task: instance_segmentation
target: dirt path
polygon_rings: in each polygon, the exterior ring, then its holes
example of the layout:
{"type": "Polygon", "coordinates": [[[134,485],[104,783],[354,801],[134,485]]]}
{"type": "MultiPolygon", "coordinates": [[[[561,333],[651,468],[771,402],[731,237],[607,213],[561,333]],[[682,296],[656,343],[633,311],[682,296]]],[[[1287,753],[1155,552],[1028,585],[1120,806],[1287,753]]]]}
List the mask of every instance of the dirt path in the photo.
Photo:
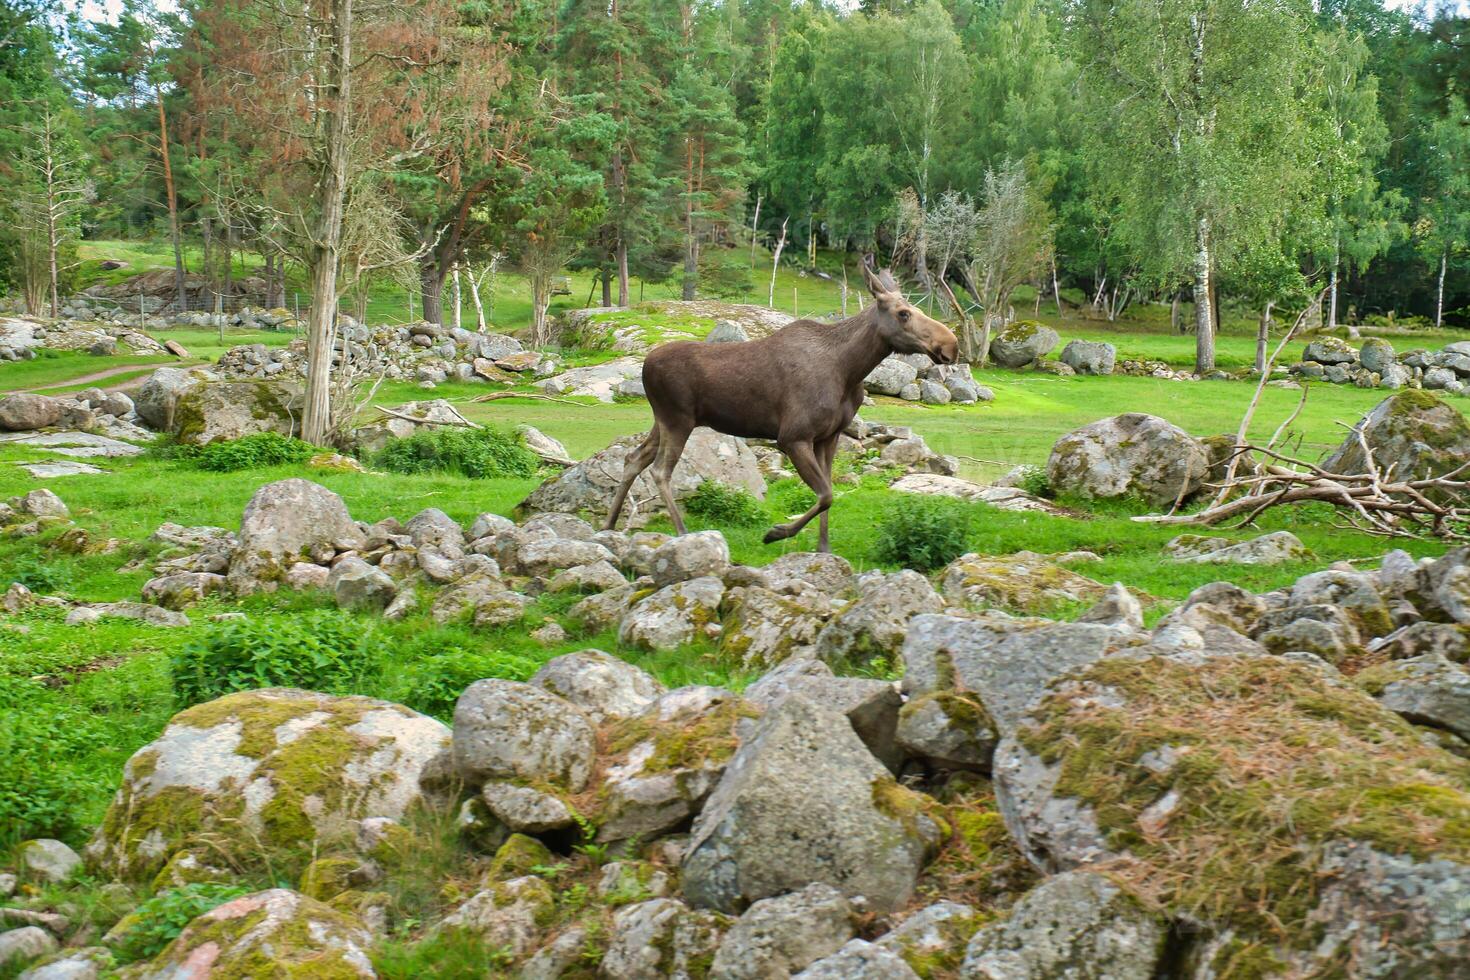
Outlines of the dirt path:
{"type": "MultiPolygon", "coordinates": [[[[191,366],[196,362],[192,360],[186,361],[173,359],[166,361],[118,366],[47,385],[24,390],[38,393],[81,385],[86,385],[119,375],[134,372],[150,372],[158,367],[169,366],[191,366]]],[[[101,385],[104,390],[121,391],[139,387],[147,377],[138,377],[113,385],[101,385]]]]}

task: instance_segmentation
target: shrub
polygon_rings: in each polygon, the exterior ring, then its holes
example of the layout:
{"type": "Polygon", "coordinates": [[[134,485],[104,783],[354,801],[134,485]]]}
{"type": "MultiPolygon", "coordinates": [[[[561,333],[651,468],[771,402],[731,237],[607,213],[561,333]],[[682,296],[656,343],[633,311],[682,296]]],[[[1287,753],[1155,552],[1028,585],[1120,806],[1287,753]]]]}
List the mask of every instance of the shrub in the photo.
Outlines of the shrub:
{"type": "Polygon", "coordinates": [[[244,886],[209,883],[195,883],[159,892],[139,905],[125,921],[126,925],[121,940],[112,948],[120,963],[126,964],[153,958],[172,942],[194,918],[219,906],[249,893],[250,889],[244,886]]]}
{"type": "MultiPolygon", "coordinates": [[[[506,650],[471,651],[452,646],[416,662],[407,657],[401,658],[412,663],[404,679],[406,689],[394,699],[415,710],[447,722],[452,719],[456,701],[468,686],[480,679],[493,678],[521,681],[529,679],[541,665],[541,661],[506,650]]],[[[395,661],[401,660],[395,651],[395,661]]]]}
{"type": "Polygon", "coordinates": [[[388,471],[407,474],[452,473],[475,479],[534,476],[539,466],[539,458],[527,448],[519,435],[488,428],[474,429],[443,427],[392,441],[374,457],[373,464],[388,471]]]}
{"type": "Polygon", "coordinates": [[[1032,465],[1021,466],[1021,472],[1015,484],[1018,488],[1034,496],[1050,499],[1055,495],[1050,485],[1047,470],[1043,467],[1032,465]]]}
{"type": "Polygon", "coordinates": [[[874,550],[876,560],[926,572],[941,567],[966,552],[971,523],[968,507],[962,502],[945,498],[915,497],[891,506],[879,524],[874,550]]]}
{"type": "Polygon", "coordinates": [[[10,581],[17,582],[34,592],[50,594],[69,590],[74,582],[73,571],[68,565],[58,561],[48,561],[38,556],[24,554],[11,561],[7,576],[10,581]]]}
{"type": "Polygon", "coordinates": [[[262,432],[232,440],[213,442],[201,447],[186,456],[198,469],[215,472],[231,472],[277,465],[303,462],[322,450],[305,441],[273,432],[262,432]]]}
{"type": "Polygon", "coordinates": [[[739,487],[733,487],[705,479],[685,502],[685,508],[689,513],[724,526],[747,527],[766,523],[768,519],[765,510],[759,501],[748,491],[739,487]]]}
{"type": "Polygon", "coordinates": [[[170,657],[174,691],[182,707],[199,703],[230,693],[272,686],[297,687],[330,693],[347,693],[361,688],[363,680],[379,673],[383,659],[381,641],[363,623],[335,610],[318,610],[290,618],[248,619],[215,624],[203,638],[186,645],[170,657]]]}

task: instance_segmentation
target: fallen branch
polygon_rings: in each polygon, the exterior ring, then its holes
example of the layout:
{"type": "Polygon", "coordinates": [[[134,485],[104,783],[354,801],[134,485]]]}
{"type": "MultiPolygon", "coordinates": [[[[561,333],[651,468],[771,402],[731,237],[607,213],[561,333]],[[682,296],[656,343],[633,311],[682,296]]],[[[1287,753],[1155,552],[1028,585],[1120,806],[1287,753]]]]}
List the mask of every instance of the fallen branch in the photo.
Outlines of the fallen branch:
{"type": "Polygon", "coordinates": [[[593,406],[563,398],[542,394],[535,393],[513,392],[503,391],[499,392],[492,392],[477,396],[470,400],[474,402],[486,402],[509,398],[522,398],[547,401],[584,408],[589,408],[593,406]]]}
{"type": "Polygon", "coordinates": [[[1230,478],[1209,486],[1220,493],[1210,505],[1192,515],[1174,513],[1136,516],[1133,521],[1155,524],[1212,526],[1239,518],[1239,526],[1248,525],[1268,509],[1285,504],[1320,502],[1339,508],[1351,527],[1374,535],[1388,537],[1416,537],[1426,533],[1441,538],[1460,541],[1470,540],[1470,479],[1464,479],[1470,461],[1438,477],[1404,480],[1383,471],[1371,460],[1366,473],[1355,474],[1330,473],[1315,465],[1267,448],[1246,444],[1237,447],[1237,458],[1253,453],[1270,460],[1257,474],[1230,478]]]}

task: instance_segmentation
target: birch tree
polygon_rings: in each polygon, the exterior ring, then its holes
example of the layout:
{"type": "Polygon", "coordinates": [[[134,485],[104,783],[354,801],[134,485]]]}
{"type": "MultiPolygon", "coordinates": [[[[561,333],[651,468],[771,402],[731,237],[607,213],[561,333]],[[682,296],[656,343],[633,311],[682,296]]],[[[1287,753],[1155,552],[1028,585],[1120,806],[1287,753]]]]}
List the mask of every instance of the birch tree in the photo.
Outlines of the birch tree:
{"type": "Polygon", "coordinates": [[[85,176],[80,153],[58,110],[45,105],[35,120],[19,129],[24,141],[13,163],[19,181],[12,187],[10,207],[19,254],[22,289],[28,312],[38,313],[45,303],[52,318],[60,316],[59,295],[63,256],[67,246],[80,238],[80,214],[90,197],[90,186],[85,176]]]}
{"type": "Polygon", "coordinates": [[[1437,329],[1443,324],[1446,278],[1451,258],[1464,253],[1470,246],[1470,116],[1462,98],[1449,99],[1446,114],[1432,125],[1426,149],[1428,181],[1415,229],[1415,239],[1420,253],[1434,271],[1435,289],[1434,321],[1437,329]]]}
{"type": "Polygon", "coordinates": [[[1089,168],[1102,191],[1117,202],[1119,228],[1146,279],[1162,284],[1190,280],[1195,308],[1196,372],[1209,372],[1215,365],[1213,277],[1220,264],[1236,251],[1273,234],[1270,217],[1298,156],[1291,137],[1297,132],[1311,27],[1309,5],[1303,0],[1074,0],[1068,5],[1074,50],[1091,103],[1086,113],[1089,168]]]}

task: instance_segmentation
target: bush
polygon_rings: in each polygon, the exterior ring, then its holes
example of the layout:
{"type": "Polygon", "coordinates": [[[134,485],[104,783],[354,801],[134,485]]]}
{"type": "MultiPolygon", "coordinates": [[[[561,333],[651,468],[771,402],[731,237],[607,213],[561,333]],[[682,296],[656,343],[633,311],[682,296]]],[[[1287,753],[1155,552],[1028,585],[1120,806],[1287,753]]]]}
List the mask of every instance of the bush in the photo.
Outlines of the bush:
{"type": "Polygon", "coordinates": [[[874,549],[875,560],[925,572],[939,568],[966,552],[971,525],[969,508],[960,501],[934,497],[915,497],[890,507],[880,523],[874,549]]]}
{"type": "Polygon", "coordinates": [[[1021,472],[1015,484],[1018,488],[1034,496],[1050,499],[1055,495],[1050,485],[1047,470],[1043,467],[1032,465],[1021,466],[1021,472]]]}
{"type": "Polygon", "coordinates": [[[251,889],[242,886],[210,883],[195,883],[159,892],[139,905],[129,916],[121,941],[112,948],[119,961],[124,964],[137,962],[153,958],[172,942],[194,918],[230,901],[250,893],[251,889]]]}
{"type": "Polygon", "coordinates": [[[358,620],[334,610],[318,610],[290,618],[248,619],[214,625],[202,639],[188,644],[172,655],[170,663],[176,699],[185,707],[235,692],[275,686],[297,687],[329,693],[352,693],[363,687],[363,680],[379,673],[383,661],[382,646],[375,633],[358,620]]]}
{"type": "Polygon", "coordinates": [[[539,466],[539,458],[526,447],[520,436],[488,428],[475,429],[446,427],[418,433],[406,438],[394,440],[374,457],[373,464],[385,470],[403,474],[452,473],[475,479],[503,477],[533,477],[539,466]]]}
{"type": "Polygon", "coordinates": [[[541,667],[541,661],[506,650],[472,651],[452,646],[411,665],[404,679],[406,689],[393,699],[413,709],[446,722],[452,720],[455,702],[468,686],[480,679],[495,678],[519,681],[526,681],[541,667]]]}
{"type": "Polygon", "coordinates": [[[262,432],[227,441],[211,442],[186,456],[199,469],[215,472],[231,472],[305,461],[323,450],[302,440],[272,432],[262,432]]]}
{"type": "Polygon", "coordinates": [[[7,576],[9,581],[18,582],[33,592],[51,594],[69,590],[74,583],[75,578],[72,570],[68,565],[58,561],[48,561],[36,555],[23,554],[11,561],[7,576]]]}
{"type": "Polygon", "coordinates": [[[756,526],[769,522],[764,506],[748,491],[739,487],[733,487],[705,479],[685,502],[685,508],[690,514],[698,516],[710,522],[726,526],[743,527],[756,526]]]}

